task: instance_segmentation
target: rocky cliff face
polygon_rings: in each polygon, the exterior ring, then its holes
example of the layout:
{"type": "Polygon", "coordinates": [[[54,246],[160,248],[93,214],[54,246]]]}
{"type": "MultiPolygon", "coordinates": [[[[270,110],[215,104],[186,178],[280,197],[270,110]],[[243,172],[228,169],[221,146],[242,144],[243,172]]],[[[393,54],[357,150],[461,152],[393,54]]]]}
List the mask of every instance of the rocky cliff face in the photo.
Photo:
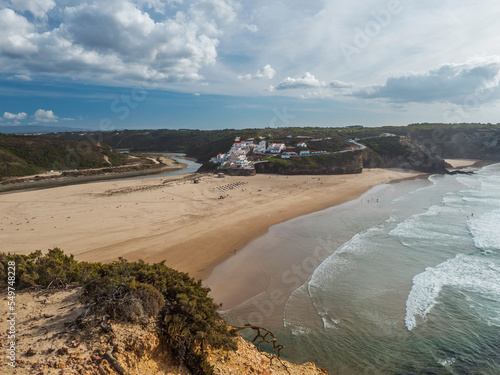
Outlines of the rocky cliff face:
{"type": "Polygon", "coordinates": [[[352,174],[361,173],[363,168],[398,168],[409,169],[429,173],[447,173],[446,167],[450,167],[440,156],[431,152],[408,137],[374,137],[363,140],[368,148],[358,151],[299,158],[286,160],[280,159],[271,159],[266,163],[255,164],[257,173],[271,173],[295,175],[309,174],[314,175],[337,174],[352,174]]]}
{"type": "MultiPolygon", "coordinates": [[[[0,364],[0,373],[57,375],[61,374],[70,375],[117,375],[120,367],[128,375],[191,375],[184,365],[177,365],[166,348],[161,344],[154,321],[147,325],[124,323],[110,323],[106,333],[100,326],[100,316],[84,325],[77,324],[77,319],[86,309],[80,302],[82,287],[59,290],[28,290],[16,293],[17,325],[20,333],[16,333],[16,354],[15,369],[7,365],[6,361],[0,364]]],[[[254,345],[237,336],[238,351],[209,351],[208,358],[214,369],[214,374],[311,375],[327,375],[326,371],[316,367],[313,363],[298,365],[275,359],[271,362],[266,355],[258,351],[254,345]]],[[[0,335],[0,344],[7,348],[8,339],[6,330],[1,330],[0,335]]],[[[5,300],[0,307],[0,312],[6,317],[8,306],[5,300]]],[[[2,300],[7,299],[6,291],[0,294],[2,300]]]]}
{"type": "Polygon", "coordinates": [[[447,173],[448,164],[439,156],[432,153],[424,147],[418,144],[413,140],[407,137],[391,137],[386,139],[378,138],[366,141],[367,146],[370,148],[366,150],[362,165],[366,168],[397,168],[410,169],[427,173],[447,173]]]}
{"type": "Polygon", "coordinates": [[[363,154],[360,152],[348,152],[350,153],[326,155],[317,157],[313,156],[286,160],[280,159],[275,161],[271,160],[266,163],[260,163],[255,165],[256,173],[273,173],[287,175],[325,175],[348,174],[353,174],[362,173],[363,163],[363,154]]]}
{"type": "Polygon", "coordinates": [[[442,128],[423,130],[410,130],[409,135],[420,145],[424,147],[432,154],[445,158],[468,159],[475,159],[496,161],[500,161],[500,129],[490,128],[478,128],[472,127],[457,130],[453,129],[442,128]]]}
{"type": "Polygon", "coordinates": [[[300,365],[293,364],[287,361],[275,359],[271,363],[268,355],[257,350],[254,345],[240,337],[237,338],[238,350],[235,352],[220,352],[222,351],[212,352],[209,356],[209,361],[214,367],[214,375],[240,374],[293,375],[329,375],[325,370],[317,367],[314,363],[310,362],[300,365]]]}

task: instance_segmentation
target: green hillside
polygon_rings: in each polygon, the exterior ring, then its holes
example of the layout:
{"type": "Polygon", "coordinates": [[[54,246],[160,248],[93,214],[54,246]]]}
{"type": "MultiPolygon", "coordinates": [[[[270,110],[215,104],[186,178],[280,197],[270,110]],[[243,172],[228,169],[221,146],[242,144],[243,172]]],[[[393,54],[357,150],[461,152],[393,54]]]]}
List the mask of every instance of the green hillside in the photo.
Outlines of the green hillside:
{"type": "Polygon", "coordinates": [[[125,161],[125,156],[114,152],[109,146],[95,145],[89,142],[66,139],[48,138],[40,136],[32,136],[10,135],[0,133],[0,177],[13,176],[20,176],[41,173],[48,170],[62,170],[88,168],[95,168],[121,164],[125,161]]]}

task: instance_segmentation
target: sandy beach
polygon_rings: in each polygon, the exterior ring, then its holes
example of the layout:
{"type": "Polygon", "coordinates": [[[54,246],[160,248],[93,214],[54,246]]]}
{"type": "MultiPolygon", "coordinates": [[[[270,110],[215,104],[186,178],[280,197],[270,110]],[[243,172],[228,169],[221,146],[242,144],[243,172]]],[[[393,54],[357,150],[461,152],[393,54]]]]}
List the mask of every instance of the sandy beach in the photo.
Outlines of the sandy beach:
{"type": "Polygon", "coordinates": [[[458,169],[472,166],[476,164],[480,164],[484,162],[480,160],[470,159],[446,159],[445,161],[449,163],[454,168],[458,169]]]}
{"type": "Polygon", "coordinates": [[[259,175],[251,177],[224,177],[203,176],[198,184],[193,183],[192,176],[109,181],[39,190],[0,194],[0,236],[2,251],[26,254],[38,249],[45,251],[56,246],[80,260],[109,262],[122,257],[132,261],[140,259],[149,262],[165,261],[169,266],[190,273],[193,277],[203,279],[209,275],[213,267],[225,260],[252,240],[264,234],[272,225],[354,199],[375,185],[418,176],[419,172],[378,169],[367,169],[360,175],[308,176],[259,175]]]}

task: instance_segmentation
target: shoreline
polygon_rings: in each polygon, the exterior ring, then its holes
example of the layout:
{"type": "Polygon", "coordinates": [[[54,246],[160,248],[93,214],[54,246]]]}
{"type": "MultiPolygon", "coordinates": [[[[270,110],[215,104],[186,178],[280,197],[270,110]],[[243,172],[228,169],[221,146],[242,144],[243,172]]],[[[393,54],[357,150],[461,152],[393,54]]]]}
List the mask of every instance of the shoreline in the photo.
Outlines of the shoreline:
{"type": "MultiPolygon", "coordinates": [[[[354,201],[358,199],[372,189],[387,184],[391,184],[418,179],[426,179],[431,174],[409,170],[398,173],[407,173],[415,175],[407,177],[395,178],[378,184],[360,187],[355,187],[342,197],[335,197],[312,204],[309,209],[289,209],[287,213],[266,221],[266,225],[261,225],[253,231],[251,235],[245,237],[244,241],[240,241],[241,246],[237,249],[242,249],[254,241],[262,237],[268,233],[271,227],[282,224],[295,219],[320,212],[330,208],[354,201]]],[[[227,254],[208,266],[203,273],[203,281],[212,276],[215,268],[234,256],[234,252],[228,251],[227,254]]],[[[311,176],[317,178],[325,177],[323,175],[311,176]]],[[[370,172],[377,169],[365,169],[370,172]]],[[[350,175],[338,175],[341,176],[352,176],[350,175]]],[[[281,175],[272,175],[278,177],[281,175]]]]}
{"type": "Polygon", "coordinates": [[[445,159],[445,161],[452,165],[452,170],[459,170],[471,167],[474,168],[481,168],[489,165],[498,163],[498,161],[485,160],[473,159],[445,159]]]}
{"type": "Polygon", "coordinates": [[[299,216],[278,225],[263,236],[249,243],[238,256],[219,264],[208,278],[203,281],[211,288],[211,295],[217,302],[224,303],[220,313],[233,324],[240,325],[247,323],[270,327],[280,327],[282,323],[282,316],[286,303],[293,292],[302,286],[314,272],[316,268],[360,230],[366,229],[350,219],[348,214],[353,210],[359,210],[361,206],[366,206],[366,219],[371,220],[378,217],[378,203],[380,198],[381,204],[396,191],[413,186],[409,191],[425,186],[431,174],[423,174],[412,177],[392,180],[384,184],[374,186],[353,199],[304,215],[299,216]],[[310,241],[309,236],[314,237],[315,229],[310,223],[325,215],[332,217],[330,222],[340,232],[321,240],[314,248],[309,245],[310,241]],[[294,236],[299,233],[294,242],[287,241],[288,235],[294,236]]]}
{"type": "MultiPolygon", "coordinates": [[[[307,253],[293,246],[289,249],[276,248],[279,244],[278,239],[284,236],[287,230],[294,227],[291,223],[295,220],[289,220],[288,229],[276,230],[280,235],[270,233],[261,239],[249,244],[242,253],[240,258],[221,263],[218,267],[205,281],[212,290],[211,295],[215,300],[224,304],[221,313],[236,324],[248,323],[251,317],[264,317],[264,322],[255,320],[250,323],[258,325],[264,324],[280,326],[284,304],[290,297],[287,293],[289,285],[300,278],[301,282],[293,287],[293,291],[308,279],[317,266],[327,258],[317,254],[307,253]],[[230,284],[227,280],[233,280],[230,284]]],[[[356,198],[362,197],[361,201],[371,198],[376,202],[385,189],[391,190],[391,185],[423,179],[427,179],[431,174],[422,173],[409,177],[393,179],[385,184],[381,184],[372,189],[368,189],[356,198]]],[[[338,209],[339,216],[359,203],[355,197],[353,200],[347,200],[312,213],[322,215],[322,211],[330,209],[338,209]]],[[[341,240],[338,235],[327,244],[337,249],[350,238],[341,240]]],[[[465,167],[481,167],[494,163],[478,161],[472,161],[465,167]]],[[[293,219],[299,219],[305,214],[293,219]]],[[[319,253],[325,252],[323,248],[319,253]]],[[[328,254],[332,255],[334,251],[328,254]]]]}
{"type": "Polygon", "coordinates": [[[0,196],[0,208],[2,212],[0,219],[0,237],[7,251],[26,254],[38,249],[45,251],[56,246],[80,260],[109,262],[122,257],[131,261],[141,259],[148,262],[166,261],[169,266],[188,273],[196,279],[206,279],[213,269],[249,243],[267,233],[271,226],[355,199],[374,186],[398,179],[423,175],[418,172],[395,170],[367,169],[360,175],[306,176],[259,175],[250,177],[228,177],[220,179],[212,176],[203,176],[198,184],[192,183],[192,175],[132,180],[114,180],[37,190],[11,192],[0,196]]]}
{"type": "Polygon", "coordinates": [[[79,260],[109,262],[122,257],[131,261],[141,259],[147,262],[165,261],[170,267],[189,273],[192,278],[204,280],[210,276],[214,268],[231,257],[245,246],[267,233],[271,226],[356,199],[374,186],[428,176],[424,173],[406,170],[382,169],[365,169],[363,173],[355,175],[304,176],[260,175],[249,177],[226,177],[221,179],[210,175],[201,176],[199,184],[193,184],[193,174],[131,180],[112,180],[58,187],[50,189],[15,191],[0,195],[0,237],[7,251],[26,254],[39,249],[45,251],[50,248],[59,247],[79,260]]]}

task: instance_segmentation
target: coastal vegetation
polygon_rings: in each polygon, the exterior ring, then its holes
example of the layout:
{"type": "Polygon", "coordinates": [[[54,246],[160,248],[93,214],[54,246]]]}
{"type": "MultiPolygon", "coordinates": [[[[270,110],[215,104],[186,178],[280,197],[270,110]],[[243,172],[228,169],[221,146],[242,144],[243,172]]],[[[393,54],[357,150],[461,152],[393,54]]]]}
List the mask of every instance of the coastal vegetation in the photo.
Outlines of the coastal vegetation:
{"type": "Polygon", "coordinates": [[[433,153],[446,158],[458,158],[477,159],[495,161],[500,161],[500,126],[491,124],[456,124],[452,125],[438,124],[415,124],[407,127],[407,135],[416,142],[426,147],[433,153]]]}
{"type": "Polygon", "coordinates": [[[7,176],[20,176],[39,173],[49,170],[62,169],[87,168],[96,168],[122,164],[127,160],[125,155],[114,152],[110,146],[104,145],[94,145],[86,142],[84,148],[77,140],[52,138],[39,136],[27,136],[0,134],[0,177],[7,176]]]}
{"type": "MultiPolygon", "coordinates": [[[[408,168],[431,173],[446,173],[445,158],[462,158],[492,160],[500,160],[500,124],[412,124],[407,126],[394,126],[372,127],[355,126],[342,128],[302,127],[249,129],[197,130],[184,129],[128,130],[106,132],[60,133],[48,134],[43,137],[14,136],[0,135],[0,176],[14,176],[31,174],[69,164],[72,158],[71,150],[78,150],[79,142],[88,138],[99,139],[99,143],[87,147],[79,160],[79,168],[95,168],[123,163],[123,156],[112,149],[125,149],[135,152],[167,151],[184,153],[204,164],[200,171],[211,172],[214,168],[207,160],[220,153],[225,153],[237,139],[259,141],[264,140],[268,143],[283,143],[289,151],[298,151],[297,144],[305,142],[310,151],[330,154],[283,160],[272,158],[256,167],[257,173],[312,174],[360,173],[359,167],[393,167],[408,168]],[[359,139],[367,148],[360,158],[357,152],[350,155],[342,155],[337,152],[353,147],[349,139],[359,139]]],[[[264,158],[255,155],[254,160],[250,153],[249,160],[257,161],[264,158]]]]}
{"type": "MultiPolygon", "coordinates": [[[[424,123],[405,126],[393,126],[371,127],[356,126],[350,127],[298,127],[208,130],[173,129],[145,130],[127,130],[108,132],[93,132],[103,143],[115,148],[129,149],[133,151],[155,151],[162,150],[172,152],[182,152],[203,162],[207,161],[213,156],[227,151],[236,137],[243,139],[265,140],[269,142],[281,142],[293,144],[299,139],[306,142],[311,150],[338,151],[345,147],[349,138],[367,138],[378,137],[382,134],[387,133],[410,138],[430,151],[443,158],[453,157],[468,158],[473,158],[485,152],[488,156],[500,161],[500,151],[491,151],[489,146],[497,139],[500,133],[500,124],[452,124],[424,123]],[[468,146],[460,147],[468,142],[468,146]]],[[[82,133],[58,133],[50,136],[62,138],[82,139],[82,133]]]]}
{"type": "Polygon", "coordinates": [[[287,159],[282,159],[278,157],[268,158],[265,163],[256,164],[256,168],[257,172],[264,173],[295,174],[353,174],[362,172],[362,151],[354,151],[352,152],[337,153],[327,154],[313,155],[305,157],[298,157],[287,159]]]}
{"type": "MultiPolygon", "coordinates": [[[[130,262],[123,259],[107,264],[83,262],[76,261],[72,255],[66,255],[61,249],[55,248],[44,254],[39,250],[28,255],[0,253],[0,286],[6,291],[8,284],[8,261],[15,261],[16,271],[14,284],[17,290],[33,287],[44,288],[74,286],[83,286],[82,302],[86,305],[86,311],[77,320],[80,325],[100,321],[104,322],[108,318],[114,321],[124,321],[140,324],[146,324],[152,320],[156,323],[160,339],[170,350],[179,364],[183,363],[194,374],[211,374],[211,368],[206,358],[206,348],[230,350],[236,349],[235,334],[220,318],[217,312],[218,306],[208,295],[210,289],[206,287],[186,274],[167,267],[163,262],[150,265],[142,261],[130,262]]],[[[105,331],[110,329],[100,323],[105,331]]]]}

